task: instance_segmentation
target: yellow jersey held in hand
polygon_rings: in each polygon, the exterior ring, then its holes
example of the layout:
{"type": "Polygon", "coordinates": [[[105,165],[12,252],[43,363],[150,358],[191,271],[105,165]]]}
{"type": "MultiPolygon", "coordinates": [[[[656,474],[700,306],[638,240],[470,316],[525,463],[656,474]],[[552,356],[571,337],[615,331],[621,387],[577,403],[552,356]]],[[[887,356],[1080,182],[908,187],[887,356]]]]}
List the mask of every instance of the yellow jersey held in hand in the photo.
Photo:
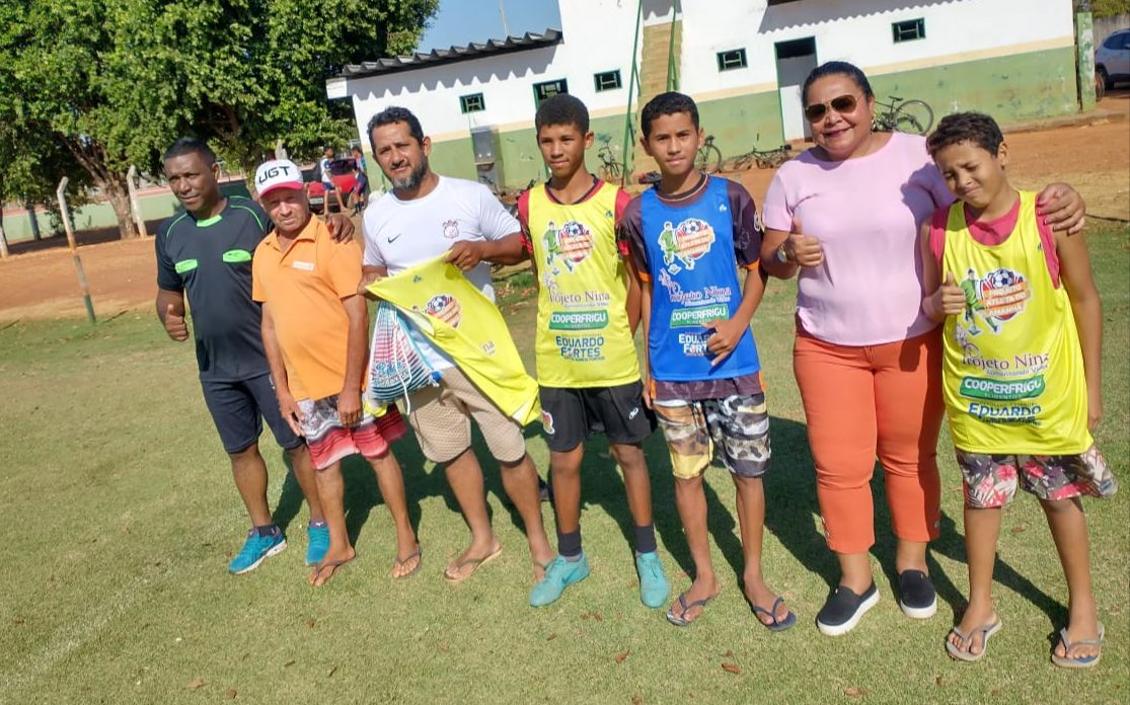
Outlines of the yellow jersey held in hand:
{"type": "Polygon", "coordinates": [[[991,246],[978,243],[968,230],[962,201],[949,208],[940,276],[951,274],[965,292],[966,304],[963,313],[946,317],[943,331],[944,361],[943,366],[944,394],[954,445],[962,451],[991,454],[1068,455],[1084,453],[1094,443],[1087,426],[1087,392],[1081,347],[1066,287],[1052,283],[1037,224],[1034,192],[1020,192],[1020,207],[1016,226],[1004,242],[991,246]]]}
{"type": "Polygon", "coordinates": [[[577,204],[563,204],[551,200],[543,183],[529,190],[528,228],[539,281],[537,334],[535,347],[538,379],[541,385],[551,387],[602,387],[628,384],[640,379],[638,360],[627,314],[628,272],[617,246],[615,232],[616,186],[604,182],[592,196],[577,204]]]}
{"type": "Polygon", "coordinates": [[[433,345],[446,353],[465,375],[506,415],[524,426],[541,417],[537,383],[526,371],[503,318],[497,307],[458,270],[441,256],[372,283],[368,288],[373,294],[397,307],[433,345]]]}

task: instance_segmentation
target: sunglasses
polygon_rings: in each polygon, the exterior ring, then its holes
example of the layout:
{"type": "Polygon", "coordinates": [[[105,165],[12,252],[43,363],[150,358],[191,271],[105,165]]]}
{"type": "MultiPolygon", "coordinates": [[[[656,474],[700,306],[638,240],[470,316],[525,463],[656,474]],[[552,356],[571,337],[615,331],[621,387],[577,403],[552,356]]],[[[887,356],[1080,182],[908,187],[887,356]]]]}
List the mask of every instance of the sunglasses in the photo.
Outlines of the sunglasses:
{"type": "Polygon", "coordinates": [[[857,105],[857,99],[854,95],[848,94],[844,94],[824,103],[811,104],[804,108],[804,114],[807,120],[811,122],[817,122],[823,119],[826,115],[829,108],[841,114],[853,112],[857,105]]]}

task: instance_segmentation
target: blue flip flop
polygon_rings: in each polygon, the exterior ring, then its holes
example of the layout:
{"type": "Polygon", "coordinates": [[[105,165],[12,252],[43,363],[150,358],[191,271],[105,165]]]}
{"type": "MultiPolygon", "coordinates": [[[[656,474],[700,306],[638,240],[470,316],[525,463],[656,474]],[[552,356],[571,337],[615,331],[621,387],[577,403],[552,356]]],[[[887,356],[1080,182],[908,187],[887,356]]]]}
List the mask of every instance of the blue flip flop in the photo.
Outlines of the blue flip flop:
{"type": "Polygon", "coordinates": [[[746,598],[755,616],[764,614],[773,621],[767,623],[758,617],[757,621],[764,627],[773,632],[778,632],[786,630],[794,626],[797,620],[795,613],[790,610],[787,612],[786,616],[780,619],[776,618],[776,611],[779,605],[784,602],[783,596],[778,596],[769,609],[762,608],[746,598]]]}
{"type": "Polygon", "coordinates": [[[1094,667],[1101,659],[1101,651],[1105,635],[1105,630],[1103,625],[1099,622],[1099,638],[1094,640],[1078,640],[1072,643],[1067,636],[1067,627],[1062,628],[1059,633],[1060,641],[1064,645],[1065,656],[1058,656],[1053,648],[1051,659],[1053,664],[1060,667],[1077,669],[1094,667]],[[1089,656],[1073,657],[1069,655],[1072,647],[1079,645],[1094,645],[1099,647],[1099,653],[1089,656]]]}
{"type": "MultiPolygon", "coordinates": [[[[687,626],[697,619],[698,617],[688,620],[686,617],[687,612],[695,607],[700,607],[705,608],[718,594],[688,603],[686,599],[685,591],[678,596],[677,601],[681,609],[681,614],[675,615],[673,607],[668,610],[666,614],[667,621],[676,626],[683,627],[687,626]]],[[[700,612],[699,617],[703,614],[700,612]]]]}
{"type": "Polygon", "coordinates": [[[952,658],[966,662],[976,662],[983,658],[988,651],[989,639],[1001,629],[1002,623],[998,617],[994,621],[972,630],[968,635],[961,632],[957,625],[951,628],[951,633],[957,635],[963,645],[969,644],[967,648],[956,646],[947,638],[945,644],[946,650],[952,658]],[[982,647],[980,652],[975,654],[970,651],[972,644],[972,637],[978,632],[982,634],[982,647]]]}

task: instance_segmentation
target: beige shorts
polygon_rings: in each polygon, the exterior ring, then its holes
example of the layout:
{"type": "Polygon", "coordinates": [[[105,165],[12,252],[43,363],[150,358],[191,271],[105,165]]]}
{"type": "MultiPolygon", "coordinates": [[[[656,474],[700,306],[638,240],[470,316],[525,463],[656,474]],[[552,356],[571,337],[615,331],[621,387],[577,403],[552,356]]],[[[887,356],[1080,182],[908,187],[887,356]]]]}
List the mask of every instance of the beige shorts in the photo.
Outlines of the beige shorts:
{"type": "Polygon", "coordinates": [[[423,453],[431,462],[442,463],[449,462],[471,446],[471,418],[475,420],[493,457],[500,462],[513,463],[521,459],[527,451],[520,424],[506,416],[455,366],[443,370],[439,386],[412,392],[408,420],[416,435],[423,453]]]}

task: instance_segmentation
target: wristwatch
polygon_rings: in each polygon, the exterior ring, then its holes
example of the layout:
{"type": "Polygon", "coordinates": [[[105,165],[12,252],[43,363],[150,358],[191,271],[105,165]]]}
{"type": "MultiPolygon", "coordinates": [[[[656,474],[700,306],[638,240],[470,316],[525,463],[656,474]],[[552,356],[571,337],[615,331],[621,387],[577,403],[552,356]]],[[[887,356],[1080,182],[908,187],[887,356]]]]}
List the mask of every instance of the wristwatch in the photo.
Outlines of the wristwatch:
{"type": "Polygon", "coordinates": [[[776,253],[776,258],[779,262],[784,263],[790,262],[788,255],[785,249],[785,245],[783,244],[777,248],[776,253]]]}

